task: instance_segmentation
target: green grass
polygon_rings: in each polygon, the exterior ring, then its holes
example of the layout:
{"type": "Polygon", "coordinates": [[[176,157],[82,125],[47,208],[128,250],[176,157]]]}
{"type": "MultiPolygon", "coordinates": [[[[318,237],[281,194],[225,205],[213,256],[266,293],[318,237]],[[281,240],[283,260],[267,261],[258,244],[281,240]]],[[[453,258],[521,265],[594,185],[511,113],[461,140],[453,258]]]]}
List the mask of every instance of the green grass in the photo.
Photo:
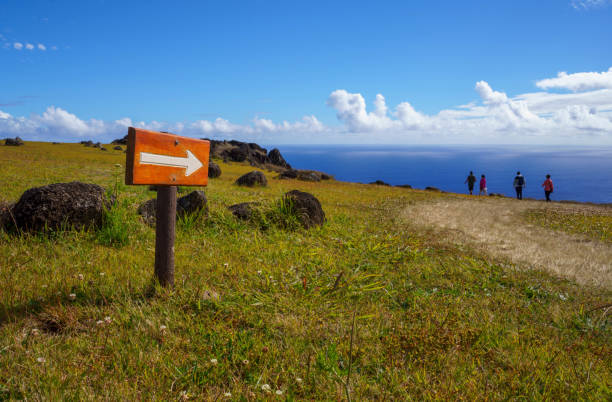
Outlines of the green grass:
{"type": "Polygon", "coordinates": [[[526,212],[525,216],[528,222],[542,226],[550,229],[557,230],[573,234],[585,235],[590,238],[608,243],[612,243],[612,214],[604,215],[591,213],[583,211],[566,211],[544,210],[531,210],[526,212]]]}
{"type": "MultiPolygon", "coordinates": [[[[245,165],[220,163],[224,174],[205,189],[209,202],[209,216],[178,222],[176,244],[176,286],[172,291],[152,286],[155,231],[140,221],[135,208],[154,194],[145,187],[118,187],[118,202],[101,231],[65,232],[52,236],[0,234],[0,399],[216,399],[263,399],[346,400],[346,380],[351,366],[348,393],[352,400],[381,399],[583,399],[608,400],[612,397],[611,320],[605,306],[612,301],[611,291],[583,287],[540,271],[526,270],[441,242],[431,234],[418,232],[397,216],[416,203],[450,195],[386,187],[334,182],[311,183],[276,179],[268,172],[269,187],[250,189],[232,185],[238,176],[253,169],[245,165]],[[310,192],[320,199],[328,220],[323,227],[306,230],[298,226],[272,223],[292,221],[290,208],[278,202],[292,188],[310,192]],[[244,201],[259,201],[266,224],[238,222],[225,207],[244,201]],[[264,384],[270,385],[271,395],[261,389],[264,384]]],[[[23,148],[0,147],[1,170],[0,198],[13,202],[29,186],[76,179],[97,183],[114,190],[116,163],[124,164],[122,153],[105,153],[78,145],[27,144],[23,148]],[[40,163],[38,170],[28,168],[30,163],[40,163]]]]}

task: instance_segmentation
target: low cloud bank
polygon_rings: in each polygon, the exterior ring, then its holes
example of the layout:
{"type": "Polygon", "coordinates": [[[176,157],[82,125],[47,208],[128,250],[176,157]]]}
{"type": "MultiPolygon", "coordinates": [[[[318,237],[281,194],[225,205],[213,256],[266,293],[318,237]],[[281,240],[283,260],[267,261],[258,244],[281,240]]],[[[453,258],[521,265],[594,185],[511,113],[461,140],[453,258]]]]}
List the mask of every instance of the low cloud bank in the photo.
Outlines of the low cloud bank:
{"type": "Polygon", "coordinates": [[[377,94],[370,112],[362,94],[339,89],[332,92],[327,99],[327,105],[335,110],[340,125],[330,126],[324,124],[313,115],[307,115],[295,122],[276,122],[256,116],[248,125],[235,124],[221,117],[215,119],[173,123],[133,121],[127,117],[112,121],[94,119],[84,120],[59,107],[50,106],[40,115],[34,114],[29,117],[16,117],[0,109],[0,136],[20,136],[25,139],[44,140],[69,140],[92,139],[109,140],[124,135],[128,126],[135,126],[158,131],[167,131],[188,136],[284,142],[407,142],[486,142],[515,143],[528,138],[540,138],[552,143],[581,143],[586,140],[596,143],[612,143],[612,66],[608,71],[600,72],[559,73],[556,77],[539,80],[535,85],[544,91],[523,94],[512,97],[501,91],[495,90],[486,81],[479,81],[474,86],[480,100],[429,115],[418,111],[408,101],[389,108],[382,94],[377,94]]]}

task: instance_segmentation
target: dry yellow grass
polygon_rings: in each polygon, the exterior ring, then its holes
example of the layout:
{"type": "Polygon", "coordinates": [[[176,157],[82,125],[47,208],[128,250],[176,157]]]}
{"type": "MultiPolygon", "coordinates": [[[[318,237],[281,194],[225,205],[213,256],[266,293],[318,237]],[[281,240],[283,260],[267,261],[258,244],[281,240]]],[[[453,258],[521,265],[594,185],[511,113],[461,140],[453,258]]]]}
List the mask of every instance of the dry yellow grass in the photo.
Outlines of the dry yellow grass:
{"type": "Polygon", "coordinates": [[[456,243],[467,244],[494,257],[506,258],[524,267],[544,269],[555,274],[573,279],[582,284],[600,286],[608,289],[612,288],[612,245],[592,239],[582,235],[565,233],[527,223],[523,217],[524,213],[529,210],[557,210],[567,212],[568,208],[589,213],[604,214],[612,213],[610,208],[591,205],[548,204],[537,201],[491,198],[474,198],[469,199],[461,198],[448,198],[429,203],[420,203],[405,210],[403,218],[417,225],[431,228],[446,240],[456,243]]]}

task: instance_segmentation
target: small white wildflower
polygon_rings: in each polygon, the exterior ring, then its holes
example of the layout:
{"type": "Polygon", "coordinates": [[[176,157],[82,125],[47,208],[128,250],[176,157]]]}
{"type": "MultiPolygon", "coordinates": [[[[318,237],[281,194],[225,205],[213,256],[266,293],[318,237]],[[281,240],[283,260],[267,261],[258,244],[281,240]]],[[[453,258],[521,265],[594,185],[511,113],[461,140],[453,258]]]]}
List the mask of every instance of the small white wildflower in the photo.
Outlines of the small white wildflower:
{"type": "Polygon", "coordinates": [[[432,291],[434,293],[436,293],[438,290],[438,288],[433,288],[432,291]]]}
{"type": "Polygon", "coordinates": [[[274,392],[278,395],[282,395],[283,393],[283,391],[279,389],[274,392]]]}
{"type": "Polygon", "coordinates": [[[227,262],[222,265],[226,268],[229,266],[229,262],[228,264],[227,262]]]}
{"type": "Polygon", "coordinates": [[[166,325],[160,325],[160,331],[164,332],[167,328],[166,325]]]}
{"type": "Polygon", "coordinates": [[[105,323],[110,324],[111,322],[111,317],[107,316],[104,318],[105,323]]]}
{"type": "Polygon", "coordinates": [[[563,301],[567,300],[567,296],[564,294],[559,294],[559,298],[563,301]]]}
{"type": "Polygon", "coordinates": [[[49,286],[45,284],[41,286],[43,287],[41,288],[46,288],[49,286]]]}
{"type": "Polygon", "coordinates": [[[241,362],[245,365],[248,365],[249,364],[249,360],[245,359],[241,362]]]}
{"type": "Polygon", "coordinates": [[[262,270],[258,270],[257,273],[257,274],[261,275],[262,274],[262,270]]]}
{"type": "Polygon", "coordinates": [[[83,280],[84,279],[84,275],[82,274],[78,274],[78,278],[79,280],[83,280]]]}
{"type": "Polygon", "coordinates": [[[46,361],[47,360],[43,357],[39,357],[35,360],[37,360],[37,362],[41,363],[45,363],[46,361]]]}
{"type": "Polygon", "coordinates": [[[232,396],[231,392],[225,392],[224,395],[225,397],[230,398],[232,396]]]}
{"type": "Polygon", "coordinates": [[[101,276],[105,276],[105,272],[100,272],[99,275],[101,276]]]}
{"type": "Polygon", "coordinates": [[[271,388],[269,384],[263,384],[261,387],[262,391],[267,392],[265,393],[269,393],[271,392],[271,388]]]}
{"type": "Polygon", "coordinates": [[[115,167],[120,168],[122,167],[121,164],[114,164],[115,167]]]}
{"type": "Polygon", "coordinates": [[[36,328],[34,328],[33,330],[32,328],[31,335],[35,336],[39,335],[39,330],[36,328]]]}
{"type": "Polygon", "coordinates": [[[102,320],[98,320],[97,322],[96,320],[96,325],[99,326],[100,326],[104,325],[104,321],[102,320]]]}
{"type": "Polygon", "coordinates": [[[76,298],[76,294],[74,293],[70,293],[69,295],[69,299],[71,300],[75,300],[76,298]]]}
{"type": "Polygon", "coordinates": [[[218,364],[218,360],[215,358],[214,358],[210,360],[210,363],[214,365],[217,365],[218,364]]]}
{"type": "Polygon", "coordinates": [[[303,382],[303,379],[299,377],[297,377],[296,380],[297,383],[300,384],[303,382]]]}

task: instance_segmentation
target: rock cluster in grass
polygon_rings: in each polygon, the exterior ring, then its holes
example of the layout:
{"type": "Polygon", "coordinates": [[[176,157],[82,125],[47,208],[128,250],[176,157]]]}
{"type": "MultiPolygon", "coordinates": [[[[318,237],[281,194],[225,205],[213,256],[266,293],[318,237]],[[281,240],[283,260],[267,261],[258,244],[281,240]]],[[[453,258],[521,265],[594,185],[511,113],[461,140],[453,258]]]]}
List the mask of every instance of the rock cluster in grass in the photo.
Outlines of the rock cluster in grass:
{"type": "Polygon", "coordinates": [[[23,140],[19,137],[18,136],[14,138],[6,138],[5,141],[5,146],[23,146],[24,144],[23,140]]]}
{"type": "Polygon", "coordinates": [[[107,197],[103,188],[97,185],[79,182],[72,182],[68,183],[58,183],[30,189],[23,193],[19,200],[11,209],[11,213],[14,218],[14,222],[18,229],[24,231],[35,231],[58,230],[64,228],[73,228],[78,230],[94,226],[99,226],[103,220],[105,209],[110,208],[112,201],[107,197]]]}
{"type": "Polygon", "coordinates": [[[391,185],[381,180],[377,180],[368,184],[379,185],[385,186],[389,186],[391,185]]]}
{"type": "Polygon", "coordinates": [[[127,145],[128,139],[128,135],[126,135],[122,138],[116,139],[111,142],[111,144],[116,145],[127,145]]]}
{"type": "MultiPolygon", "coordinates": [[[[177,219],[198,213],[207,215],[208,213],[207,199],[203,191],[197,190],[177,199],[176,214],[177,219]]],[[[156,210],[157,206],[156,199],[150,199],[141,204],[138,209],[138,213],[149,226],[155,226],[156,218],[156,210]]]]}
{"type": "Polygon", "coordinates": [[[332,176],[320,171],[308,170],[291,169],[287,169],[279,174],[278,179],[295,179],[303,181],[318,182],[322,180],[328,180],[332,179],[332,176]]]}
{"type": "Polygon", "coordinates": [[[203,138],[210,142],[210,156],[228,161],[237,162],[248,162],[252,165],[262,168],[271,168],[281,170],[292,168],[285,160],[278,149],[274,149],[269,152],[264,148],[255,143],[247,143],[235,140],[227,141],[221,141],[203,138]]]}
{"type": "Polygon", "coordinates": [[[263,186],[263,187],[267,186],[267,179],[264,173],[260,171],[252,171],[245,174],[238,178],[235,183],[240,186],[245,186],[249,187],[258,186],[263,186]]]}

